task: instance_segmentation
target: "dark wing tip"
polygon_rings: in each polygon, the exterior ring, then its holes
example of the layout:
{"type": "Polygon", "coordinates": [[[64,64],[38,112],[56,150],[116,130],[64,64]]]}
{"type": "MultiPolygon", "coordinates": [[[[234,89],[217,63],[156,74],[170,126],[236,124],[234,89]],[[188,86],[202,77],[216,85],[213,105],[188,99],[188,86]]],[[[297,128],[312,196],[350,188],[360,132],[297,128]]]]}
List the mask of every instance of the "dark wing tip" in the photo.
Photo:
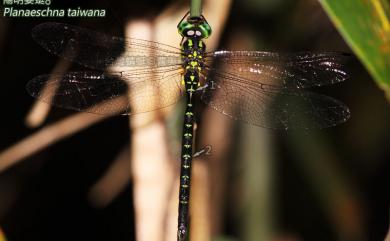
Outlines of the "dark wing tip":
{"type": "Polygon", "coordinates": [[[48,79],[48,75],[40,75],[35,77],[29,81],[28,82],[25,87],[26,90],[29,95],[35,98],[39,98],[41,93],[41,88],[42,90],[43,86],[47,80],[48,79]]]}
{"type": "Polygon", "coordinates": [[[64,46],[69,39],[74,34],[72,30],[69,25],[62,23],[50,22],[46,22],[35,26],[31,31],[32,38],[42,47],[48,51],[56,53],[57,52],[56,47],[60,48],[64,46]]]}
{"type": "Polygon", "coordinates": [[[31,31],[31,34],[34,40],[38,42],[43,33],[50,31],[54,26],[62,25],[64,24],[53,22],[45,22],[40,24],[39,24],[33,27],[31,31]]]}

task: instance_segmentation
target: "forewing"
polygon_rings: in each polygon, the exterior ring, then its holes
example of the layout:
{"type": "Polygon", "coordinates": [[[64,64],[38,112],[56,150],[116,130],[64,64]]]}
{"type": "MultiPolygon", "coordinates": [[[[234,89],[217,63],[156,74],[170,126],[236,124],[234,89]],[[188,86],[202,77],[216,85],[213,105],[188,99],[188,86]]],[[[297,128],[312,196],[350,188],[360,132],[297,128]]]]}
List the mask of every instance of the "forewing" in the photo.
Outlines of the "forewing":
{"type": "Polygon", "coordinates": [[[173,66],[181,64],[180,49],[166,45],[150,41],[135,39],[127,39],[111,36],[87,29],[67,24],[49,22],[40,24],[33,28],[32,35],[36,42],[48,51],[56,55],[66,59],[97,70],[104,70],[108,67],[137,67],[141,66],[154,67],[173,66]]]}
{"type": "Polygon", "coordinates": [[[350,114],[349,109],[342,103],[337,100],[330,97],[300,90],[282,89],[280,87],[261,84],[254,84],[250,81],[246,81],[242,79],[238,79],[234,76],[218,73],[212,73],[213,79],[207,81],[202,93],[201,98],[205,103],[214,109],[234,119],[243,121],[253,125],[274,129],[319,129],[334,126],[344,122],[349,118],[350,114]]]}
{"type": "Polygon", "coordinates": [[[29,81],[26,88],[30,95],[40,100],[55,106],[78,111],[82,111],[99,114],[119,114],[130,115],[154,110],[166,107],[176,102],[183,94],[180,83],[181,77],[181,73],[177,70],[152,74],[149,72],[140,72],[136,74],[123,72],[109,74],[89,71],[81,72],[69,72],[65,74],[57,75],[44,75],[38,76],[29,81]]]}
{"type": "Polygon", "coordinates": [[[260,83],[278,86],[291,89],[304,88],[327,85],[337,83],[343,81],[349,77],[345,69],[345,62],[349,55],[343,53],[333,52],[313,53],[305,52],[286,54],[268,52],[252,51],[218,51],[207,54],[206,60],[206,65],[226,70],[228,74],[241,78],[260,83]]]}

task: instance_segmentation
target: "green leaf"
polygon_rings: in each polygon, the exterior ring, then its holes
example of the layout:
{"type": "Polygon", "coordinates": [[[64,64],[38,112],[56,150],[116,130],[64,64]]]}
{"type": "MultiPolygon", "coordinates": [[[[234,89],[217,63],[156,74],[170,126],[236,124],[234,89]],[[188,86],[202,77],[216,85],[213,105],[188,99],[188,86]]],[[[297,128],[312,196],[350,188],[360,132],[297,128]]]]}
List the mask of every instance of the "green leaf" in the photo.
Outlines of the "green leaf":
{"type": "Polygon", "coordinates": [[[322,5],[332,20],[335,25],[358,57],[363,63],[378,84],[386,93],[390,98],[390,23],[389,19],[390,11],[390,5],[388,0],[320,0],[322,5]]]}

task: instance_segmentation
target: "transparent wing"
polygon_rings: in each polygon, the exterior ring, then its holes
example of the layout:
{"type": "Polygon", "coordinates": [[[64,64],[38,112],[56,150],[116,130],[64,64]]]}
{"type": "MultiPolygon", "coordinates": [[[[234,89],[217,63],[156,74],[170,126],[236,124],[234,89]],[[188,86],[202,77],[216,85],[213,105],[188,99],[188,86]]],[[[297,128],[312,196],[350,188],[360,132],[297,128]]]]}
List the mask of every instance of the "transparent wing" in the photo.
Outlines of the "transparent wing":
{"type": "Polygon", "coordinates": [[[212,65],[225,70],[230,74],[240,78],[244,78],[251,81],[293,89],[327,85],[343,81],[348,78],[348,74],[346,73],[344,63],[348,56],[347,54],[334,52],[314,53],[306,52],[287,54],[274,53],[270,52],[248,51],[218,51],[207,54],[207,65],[212,65]]]}
{"type": "Polygon", "coordinates": [[[166,107],[176,102],[183,94],[180,83],[181,79],[181,73],[178,69],[173,71],[161,72],[152,74],[148,71],[132,72],[130,73],[122,72],[106,74],[106,73],[88,71],[80,72],[70,72],[60,75],[44,75],[38,76],[29,81],[26,88],[30,95],[40,100],[58,107],[79,111],[101,114],[121,114],[128,115],[150,111],[166,107]]]}
{"type": "Polygon", "coordinates": [[[272,129],[315,129],[329,127],[345,122],[349,118],[350,113],[347,107],[342,103],[330,97],[296,89],[283,89],[278,86],[273,86],[252,82],[232,75],[219,73],[211,73],[212,79],[207,80],[201,98],[205,103],[214,109],[234,119],[243,121],[247,123],[272,129]]]}
{"type": "Polygon", "coordinates": [[[129,67],[134,67],[145,66],[150,67],[173,66],[181,64],[180,49],[166,45],[150,41],[135,39],[127,39],[111,36],[84,28],[61,23],[48,22],[40,24],[33,28],[32,35],[35,41],[48,51],[56,55],[66,59],[97,70],[105,70],[108,66],[129,67]]]}

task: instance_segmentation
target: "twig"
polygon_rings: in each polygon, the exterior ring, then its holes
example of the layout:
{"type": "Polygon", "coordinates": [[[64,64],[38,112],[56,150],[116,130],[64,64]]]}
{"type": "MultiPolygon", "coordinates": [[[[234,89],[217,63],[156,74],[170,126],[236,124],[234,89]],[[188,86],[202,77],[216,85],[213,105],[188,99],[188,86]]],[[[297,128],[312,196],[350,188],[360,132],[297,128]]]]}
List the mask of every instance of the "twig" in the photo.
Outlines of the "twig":
{"type": "MultiPolygon", "coordinates": [[[[26,138],[9,148],[1,152],[0,153],[0,172],[1,172],[29,156],[41,150],[62,139],[109,117],[111,115],[97,115],[86,113],[79,113],[47,126],[41,130],[26,138]]],[[[109,107],[116,106],[124,106],[117,103],[120,102],[127,101],[126,97],[118,97],[118,98],[107,101],[100,104],[100,108],[110,108],[113,116],[118,110],[109,107]]]]}
{"type": "Polygon", "coordinates": [[[130,173],[131,172],[129,158],[130,160],[130,151],[128,146],[127,146],[121,150],[118,155],[112,163],[110,167],[106,170],[105,174],[96,182],[90,190],[88,194],[88,198],[91,203],[96,207],[103,208],[110,204],[126,187],[129,184],[131,176],[130,173]]]}
{"type": "Polygon", "coordinates": [[[202,12],[202,0],[191,0],[190,7],[190,16],[193,17],[197,17],[201,16],[202,12]]]}
{"type": "MultiPolygon", "coordinates": [[[[38,100],[37,99],[30,111],[26,117],[25,122],[28,127],[35,128],[39,126],[44,122],[48,115],[51,108],[51,106],[45,103],[38,100]]],[[[51,74],[62,74],[66,72],[69,68],[70,66],[70,62],[64,60],[60,60],[53,69],[51,74]]],[[[52,96],[50,97],[54,99],[55,93],[59,87],[59,82],[54,85],[55,86],[46,84],[43,89],[42,91],[42,95],[45,96],[52,96]]]]}

